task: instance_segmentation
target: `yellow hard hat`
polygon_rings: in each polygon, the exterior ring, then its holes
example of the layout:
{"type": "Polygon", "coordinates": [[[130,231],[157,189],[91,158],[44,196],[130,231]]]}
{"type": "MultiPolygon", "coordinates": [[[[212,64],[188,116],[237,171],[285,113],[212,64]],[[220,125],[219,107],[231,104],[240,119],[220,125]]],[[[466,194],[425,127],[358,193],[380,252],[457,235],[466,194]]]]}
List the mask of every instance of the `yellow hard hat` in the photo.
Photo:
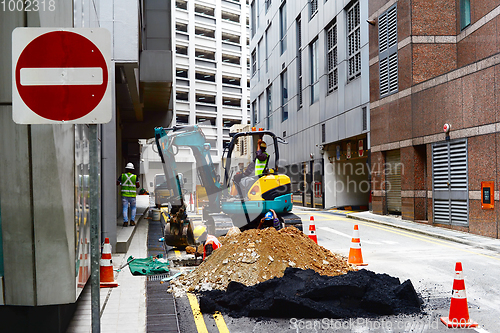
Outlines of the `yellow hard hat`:
{"type": "Polygon", "coordinates": [[[193,229],[193,231],[194,239],[197,240],[206,232],[207,228],[201,225],[200,225],[193,229]]]}

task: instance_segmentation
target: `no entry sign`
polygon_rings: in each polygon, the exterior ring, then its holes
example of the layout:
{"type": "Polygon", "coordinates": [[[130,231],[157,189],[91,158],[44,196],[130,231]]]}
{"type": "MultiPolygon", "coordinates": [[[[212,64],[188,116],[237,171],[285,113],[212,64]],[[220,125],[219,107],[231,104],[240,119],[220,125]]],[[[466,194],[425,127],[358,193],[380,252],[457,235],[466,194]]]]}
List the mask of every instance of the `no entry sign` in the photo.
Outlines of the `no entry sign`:
{"type": "Polygon", "coordinates": [[[109,32],[102,28],[55,29],[39,28],[17,28],[12,33],[13,71],[13,121],[20,124],[87,123],[106,123],[110,121],[112,116],[112,77],[110,69],[111,63],[111,38],[109,32]]]}

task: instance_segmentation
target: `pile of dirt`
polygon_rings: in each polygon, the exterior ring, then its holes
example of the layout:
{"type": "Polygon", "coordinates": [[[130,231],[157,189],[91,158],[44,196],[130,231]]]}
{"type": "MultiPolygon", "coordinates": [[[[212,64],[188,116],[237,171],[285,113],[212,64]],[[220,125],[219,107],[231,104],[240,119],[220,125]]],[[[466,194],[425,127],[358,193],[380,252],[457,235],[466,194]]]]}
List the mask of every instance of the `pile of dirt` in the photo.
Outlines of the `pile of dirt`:
{"type": "Polygon", "coordinates": [[[251,229],[235,235],[220,238],[222,246],[211,254],[204,262],[193,271],[172,282],[170,291],[176,294],[183,291],[199,291],[215,289],[225,290],[230,282],[238,282],[244,285],[249,286],[277,277],[282,277],[287,267],[294,267],[304,269],[311,269],[322,275],[334,276],[344,274],[357,268],[347,263],[347,259],[320,246],[294,227],[288,227],[278,231],[273,228],[261,230],[251,229]]]}
{"type": "Polygon", "coordinates": [[[246,286],[237,282],[231,282],[226,291],[215,290],[203,292],[200,301],[200,310],[205,313],[212,313],[219,311],[234,317],[303,318],[342,318],[369,317],[382,315],[411,314],[420,312],[422,301],[416,293],[410,280],[400,283],[399,279],[385,274],[377,274],[368,270],[352,271],[344,275],[332,277],[321,275],[311,269],[305,270],[294,268],[287,268],[283,277],[269,280],[253,286],[246,286]]]}

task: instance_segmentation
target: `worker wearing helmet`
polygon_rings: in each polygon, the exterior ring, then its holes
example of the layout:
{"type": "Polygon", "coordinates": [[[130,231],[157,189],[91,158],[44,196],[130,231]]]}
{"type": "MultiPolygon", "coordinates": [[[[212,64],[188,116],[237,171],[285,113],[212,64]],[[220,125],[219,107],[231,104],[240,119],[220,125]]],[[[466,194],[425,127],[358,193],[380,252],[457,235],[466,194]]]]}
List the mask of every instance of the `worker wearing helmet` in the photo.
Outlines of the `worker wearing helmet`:
{"type": "Polygon", "coordinates": [[[281,224],[278,217],[277,216],[276,212],[272,209],[270,209],[264,216],[261,220],[259,224],[258,229],[263,229],[261,228],[265,226],[268,227],[272,226],[273,227],[277,230],[281,229],[281,224]]]}
{"type": "Polygon", "coordinates": [[[266,151],[267,147],[266,143],[261,139],[259,139],[258,142],[255,160],[250,163],[243,173],[239,173],[235,175],[234,180],[238,184],[242,179],[246,177],[253,176],[252,173],[256,176],[261,175],[267,166],[269,159],[269,155],[266,151]]]}
{"type": "Polygon", "coordinates": [[[222,246],[222,245],[216,237],[212,235],[207,235],[207,238],[205,242],[204,247],[203,260],[205,260],[207,256],[211,255],[211,253],[217,249],[222,246]]]}
{"type": "Polygon", "coordinates": [[[130,204],[131,214],[130,225],[135,227],[136,203],[136,188],[139,188],[140,185],[138,180],[138,176],[132,173],[135,169],[133,164],[129,162],[126,166],[125,169],[126,172],[121,175],[117,180],[117,185],[121,185],[121,189],[122,203],[123,208],[122,212],[124,221],[123,226],[126,227],[128,226],[128,207],[130,204]]]}

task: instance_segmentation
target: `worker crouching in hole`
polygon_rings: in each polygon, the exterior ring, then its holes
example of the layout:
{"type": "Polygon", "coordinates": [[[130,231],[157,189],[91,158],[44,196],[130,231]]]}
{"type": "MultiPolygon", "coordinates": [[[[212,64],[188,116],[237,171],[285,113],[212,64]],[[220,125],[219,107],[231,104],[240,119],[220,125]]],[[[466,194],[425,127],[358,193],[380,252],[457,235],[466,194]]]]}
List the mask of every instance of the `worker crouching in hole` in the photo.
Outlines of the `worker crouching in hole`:
{"type": "Polygon", "coordinates": [[[205,260],[211,253],[217,249],[222,245],[216,237],[211,235],[208,235],[204,246],[203,260],[205,260]]]}
{"type": "Polygon", "coordinates": [[[258,228],[259,229],[270,227],[274,227],[276,230],[280,230],[282,227],[282,225],[276,213],[273,209],[270,209],[260,221],[258,228]]]}

